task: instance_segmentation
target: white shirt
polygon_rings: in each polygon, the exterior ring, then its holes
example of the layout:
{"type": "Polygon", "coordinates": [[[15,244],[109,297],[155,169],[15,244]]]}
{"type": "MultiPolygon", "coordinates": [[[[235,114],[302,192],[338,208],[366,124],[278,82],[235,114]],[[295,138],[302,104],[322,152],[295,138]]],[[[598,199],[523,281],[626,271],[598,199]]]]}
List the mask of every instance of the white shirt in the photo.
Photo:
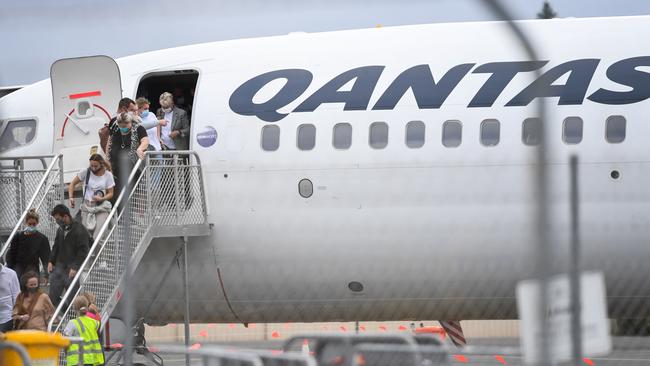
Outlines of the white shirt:
{"type": "MultiPolygon", "coordinates": [[[[84,200],[92,201],[93,196],[95,196],[97,192],[101,191],[104,196],[107,194],[107,189],[115,186],[114,177],[110,171],[105,170],[103,175],[99,176],[95,175],[91,170],[90,172],[90,176],[88,181],[88,185],[85,189],[85,193],[84,200]]],[[[82,169],[77,175],[83,185],[85,182],[87,169],[82,169]]]]}
{"type": "Polygon", "coordinates": [[[152,123],[156,122],[155,126],[147,129],[147,135],[149,139],[149,145],[153,146],[157,152],[162,150],[160,140],[157,133],[157,122],[158,120],[155,114],[150,112],[143,120],[143,125],[147,123],[147,122],[152,123]]]}
{"type": "Polygon", "coordinates": [[[172,131],[173,112],[173,108],[169,113],[164,113],[164,118],[167,122],[167,126],[162,126],[161,133],[162,142],[169,148],[171,149],[175,149],[176,147],[174,142],[172,138],[169,137],[169,135],[172,131]]]}
{"type": "Polygon", "coordinates": [[[5,265],[0,265],[0,323],[5,323],[11,320],[13,308],[16,302],[16,299],[20,291],[20,288],[16,272],[5,265]]]}

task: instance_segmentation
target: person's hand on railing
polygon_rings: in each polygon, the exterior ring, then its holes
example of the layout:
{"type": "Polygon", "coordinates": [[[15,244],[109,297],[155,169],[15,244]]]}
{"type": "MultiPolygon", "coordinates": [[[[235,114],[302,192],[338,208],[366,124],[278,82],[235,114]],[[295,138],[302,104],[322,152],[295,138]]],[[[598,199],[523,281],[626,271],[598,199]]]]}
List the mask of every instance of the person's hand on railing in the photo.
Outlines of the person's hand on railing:
{"type": "Polygon", "coordinates": [[[145,152],[139,149],[137,149],[136,152],[138,156],[141,160],[144,160],[145,158],[145,152]]]}

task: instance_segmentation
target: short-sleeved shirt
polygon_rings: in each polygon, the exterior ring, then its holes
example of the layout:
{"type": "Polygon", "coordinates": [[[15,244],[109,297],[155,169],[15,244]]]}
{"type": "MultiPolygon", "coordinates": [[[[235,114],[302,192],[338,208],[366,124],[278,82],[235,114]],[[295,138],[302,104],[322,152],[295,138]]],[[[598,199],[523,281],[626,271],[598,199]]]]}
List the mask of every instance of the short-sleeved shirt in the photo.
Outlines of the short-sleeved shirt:
{"type": "MultiPolygon", "coordinates": [[[[124,135],[118,131],[112,134],[111,139],[111,151],[110,155],[113,163],[117,163],[117,157],[124,151],[128,152],[131,148],[131,132],[124,135]]],[[[143,127],[138,125],[136,129],[138,137],[138,141],[140,141],[147,136],[147,131],[143,127]]]]}
{"type": "MultiPolygon", "coordinates": [[[[84,200],[92,201],[93,196],[98,195],[103,197],[107,194],[107,190],[115,186],[114,177],[110,171],[105,170],[103,176],[97,176],[91,170],[87,186],[83,188],[85,192],[84,200]]],[[[81,182],[85,184],[86,175],[89,170],[87,169],[82,169],[77,175],[81,182]]]]}

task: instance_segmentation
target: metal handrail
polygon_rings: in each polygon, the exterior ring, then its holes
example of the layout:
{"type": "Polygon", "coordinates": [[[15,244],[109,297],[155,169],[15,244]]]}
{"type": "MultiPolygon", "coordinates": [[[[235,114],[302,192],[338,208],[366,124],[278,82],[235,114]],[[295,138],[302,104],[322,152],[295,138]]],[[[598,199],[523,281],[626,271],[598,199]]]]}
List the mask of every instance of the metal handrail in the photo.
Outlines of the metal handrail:
{"type": "Polygon", "coordinates": [[[23,160],[38,160],[42,163],[43,169],[46,169],[48,165],[45,161],[45,159],[49,159],[54,158],[54,155],[42,155],[40,156],[32,156],[26,157],[22,156],[16,157],[0,157],[0,161],[7,160],[19,161],[22,163],[23,160]]]}
{"type": "MultiPolygon", "coordinates": [[[[88,252],[88,254],[68,287],[69,290],[74,289],[89,262],[93,257],[92,253],[96,250],[109,227],[111,222],[124,198],[128,190],[129,189],[124,189],[120,194],[97,236],[88,252]]],[[[54,322],[61,313],[61,310],[68,300],[72,291],[66,291],[63,298],[59,303],[53,315],[48,324],[48,331],[52,332],[58,330],[61,324],[59,323],[56,329],[52,329],[54,322]]],[[[138,161],[130,173],[128,181],[124,186],[127,188],[132,181],[144,160],[138,159],[138,161]]],[[[136,190],[134,189],[129,191],[131,194],[136,190]]],[[[67,307],[66,312],[69,310],[67,307]]]]}
{"type": "Polygon", "coordinates": [[[28,354],[25,348],[22,344],[16,342],[12,342],[4,341],[0,343],[0,350],[5,349],[10,349],[14,351],[18,354],[21,359],[23,363],[23,366],[30,366],[31,362],[28,354]]]}
{"type": "MultiPolygon", "coordinates": [[[[48,177],[54,169],[55,165],[59,164],[60,179],[60,183],[63,187],[63,174],[62,176],[63,168],[62,163],[63,155],[59,153],[52,161],[48,167],[36,188],[33,195],[9,236],[0,250],[0,257],[4,257],[10,244],[20,228],[28,213],[33,208],[39,209],[36,207],[32,207],[45,183],[49,181],[48,177]]],[[[40,200],[38,207],[42,204],[43,200],[40,200]]],[[[50,185],[54,183],[51,181],[50,185]]]]}

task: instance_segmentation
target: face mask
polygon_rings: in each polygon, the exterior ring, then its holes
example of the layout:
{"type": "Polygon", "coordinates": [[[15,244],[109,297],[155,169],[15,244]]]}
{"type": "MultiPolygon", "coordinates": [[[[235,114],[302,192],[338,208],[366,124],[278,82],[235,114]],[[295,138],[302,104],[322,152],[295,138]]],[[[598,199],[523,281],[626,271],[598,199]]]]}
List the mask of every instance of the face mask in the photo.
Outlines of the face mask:
{"type": "Polygon", "coordinates": [[[99,172],[102,168],[101,166],[97,168],[90,168],[91,172],[95,173],[99,172]]]}
{"type": "Polygon", "coordinates": [[[30,234],[37,232],[37,231],[36,227],[28,226],[27,226],[24,231],[25,233],[30,234]]]}
{"type": "Polygon", "coordinates": [[[172,110],[172,108],[164,108],[162,109],[164,113],[170,113],[172,110]]]}
{"type": "Polygon", "coordinates": [[[63,228],[65,225],[65,223],[63,219],[59,218],[58,218],[54,220],[56,221],[56,223],[61,227],[63,228]]]}
{"type": "Polygon", "coordinates": [[[120,132],[122,133],[126,133],[131,129],[128,127],[119,127],[120,132]]]}
{"type": "Polygon", "coordinates": [[[32,294],[36,292],[37,292],[38,288],[38,287],[34,288],[29,288],[27,289],[29,293],[33,293],[32,294]]]}
{"type": "Polygon", "coordinates": [[[128,111],[127,114],[133,117],[135,116],[135,112],[131,111],[128,111]]]}
{"type": "Polygon", "coordinates": [[[149,116],[149,111],[147,110],[143,110],[143,111],[140,116],[143,118],[147,118],[148,114],[149,116]]]}

